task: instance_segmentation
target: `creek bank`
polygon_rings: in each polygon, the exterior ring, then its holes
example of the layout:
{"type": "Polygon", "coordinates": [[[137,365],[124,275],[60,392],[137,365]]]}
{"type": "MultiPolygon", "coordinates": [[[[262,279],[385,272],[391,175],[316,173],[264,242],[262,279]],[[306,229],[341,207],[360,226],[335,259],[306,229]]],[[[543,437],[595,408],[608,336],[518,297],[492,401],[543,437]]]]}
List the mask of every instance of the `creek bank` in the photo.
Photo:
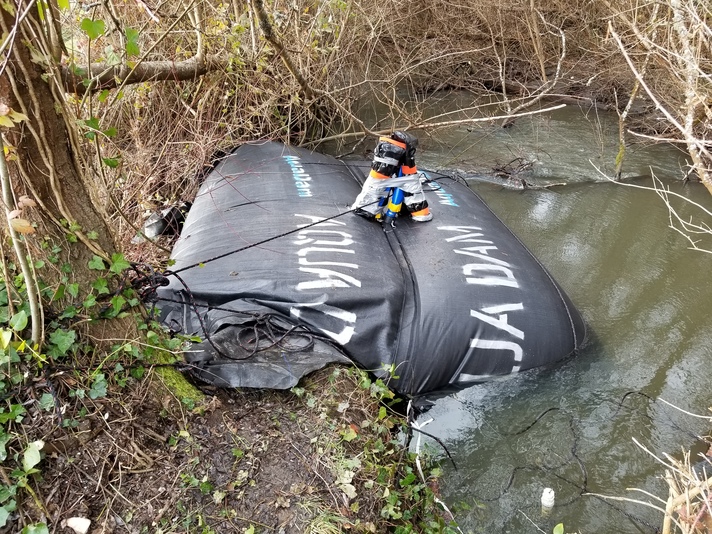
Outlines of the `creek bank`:
{"type": "MultiPolygon", "coordinates": [[[[60,526],[70,517],[91,519],[91,533],[247,532],[317,532],[349,530],[355,532],[449,532],[448,522],[433,501],[439,470],[429,466],[426,485],[415,474],[413,459],[397,436],[405,422],[390,406],[396,399],[381,381],[372,381],[366,373],[353,368],[333,367],[312,374],[289,392],[215,389],[200,406],[180,401],[168,389],[146,380],[122,388],[113,383],[105,399],[65,398],[67,428],[57,428],[54,416],[34,409],[32,433],[45,442],[42,478],[36,490],[45,513],[24,503],[23,522],[44,521],[58,532],[72,532],[60,526]]],[[[19,532],[19,523],[15,523],[3,532],[19,532]]]]}

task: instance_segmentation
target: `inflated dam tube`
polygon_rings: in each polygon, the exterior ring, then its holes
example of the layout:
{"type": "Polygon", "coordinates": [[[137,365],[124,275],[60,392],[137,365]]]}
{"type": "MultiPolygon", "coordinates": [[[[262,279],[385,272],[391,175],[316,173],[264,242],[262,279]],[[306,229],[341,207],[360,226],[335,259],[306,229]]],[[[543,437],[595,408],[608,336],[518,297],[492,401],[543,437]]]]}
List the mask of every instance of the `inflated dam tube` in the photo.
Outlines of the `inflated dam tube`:
{"type": "Polygon", "coordinates": [[[559,361],[575,353],[585,339],[585,324],[567,296],[535,257],[468,186],[446,177],[437,177],[423,187],[435,220],[417,224],[404,216],[391,228],[347,212],[368,170],[368,163],[350,164],[313,152],[273,142],[245,144],[227,156],[208,174],[189,213],[173,253],[169,285],[158,290],[162,322],[175,331],[198,336],[203,340],[186,353],[189,366],[200,380],[224,387],[289,388],[303,375],[332,362],[353,362],[388,380],[394,391],[411,396],[457,388],[559,361]]]}

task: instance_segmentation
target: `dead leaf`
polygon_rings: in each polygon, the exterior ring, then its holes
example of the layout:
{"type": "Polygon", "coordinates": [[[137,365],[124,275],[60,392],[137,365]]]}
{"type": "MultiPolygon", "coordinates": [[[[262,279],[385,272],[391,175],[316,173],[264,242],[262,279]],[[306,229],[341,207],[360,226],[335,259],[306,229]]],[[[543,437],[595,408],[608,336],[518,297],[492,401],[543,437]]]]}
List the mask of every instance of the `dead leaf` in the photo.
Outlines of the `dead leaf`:
{"type": "Polygon", "coordinates": [[[19,198],[19,205],[22,207],[34,207],[37,205],[35,201],[29,197],[25,195],[24,195],[19,198]]]}
{"type": "Polygon", "coordinates": [[[35,232],[34,228],[28,220],[19,218],[15,218],[10,221],[11,225],[16,232],[23,234],[31,234],[35,232]]]}
{"type": "Polygon", "coordinates": [[[8,219],[13,219],[20,216],[22,214],[22,210],[21,209],[17,209],[12,211],[7,214],[8,219]]]}

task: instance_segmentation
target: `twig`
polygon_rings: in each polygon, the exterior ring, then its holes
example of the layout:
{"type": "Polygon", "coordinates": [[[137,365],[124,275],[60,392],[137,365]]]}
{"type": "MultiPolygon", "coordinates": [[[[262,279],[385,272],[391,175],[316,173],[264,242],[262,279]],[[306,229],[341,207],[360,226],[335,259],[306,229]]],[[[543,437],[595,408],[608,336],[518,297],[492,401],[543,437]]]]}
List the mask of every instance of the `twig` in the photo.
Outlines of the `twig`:
{"type": "Polygon", "coordinates": [[[516,510],[520,513],[540,532],[543,534],[548,534],[538,526],[532,519],[528,517],[526,513],[525,513],[521,510],[516,510]]]}
{"type": "Polygon", "coordinates": [[[10,212],[16,208],[11,188],[10,178],[4,154],[4,142],[0,135],[0,179],[2,191],[2,197],[5,208],[7,227],[11,237],[16,256],[24,278],[27,292],[27,298],[30,307],[31,323],[31,339],[33,344],[38,346],[42,344],[43,328],[41,305],[36,279],[27,259],[28,253],[25,241],[18,235],[13,226],[10,217],[10,212]]]}
{"type": "Polygon", "coordinates": [[[697,414],[692,413],[682,409],[667,401],[661,398],[656,399],[662,402],[687,415],[694,417],[709,420],[707,421],[712,420],[712,416],[705,416],[697,414]]]}

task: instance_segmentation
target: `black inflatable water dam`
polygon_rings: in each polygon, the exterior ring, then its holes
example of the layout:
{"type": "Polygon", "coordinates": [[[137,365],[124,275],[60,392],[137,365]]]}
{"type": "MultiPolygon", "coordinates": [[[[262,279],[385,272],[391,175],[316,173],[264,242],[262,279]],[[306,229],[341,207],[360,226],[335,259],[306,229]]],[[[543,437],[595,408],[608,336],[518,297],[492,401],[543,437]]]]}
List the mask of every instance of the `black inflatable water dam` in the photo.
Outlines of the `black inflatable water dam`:
{"type": "Polygon", "coordinates": [[[350,165],[324,155],[272,142],[245,144],[223,159],[208,175],[190,211],[173,252],[170,285],[158,291],[162,321],[174,330],[203,338],[186,356],[197,378],[218,386],[292,388],[301,376],[334,361],[353,362],[389,380],[389,385],[401,394],[414,395],[453,388],[559,361],[577,352],[586,337],[583,318],[548,272],[517,238],[466,185],[443,176],[424,186],[435,220],[417,224],[404,217],[397,219],[394,229],[347,212],[368,170],[368,165],[350,165]]]}

